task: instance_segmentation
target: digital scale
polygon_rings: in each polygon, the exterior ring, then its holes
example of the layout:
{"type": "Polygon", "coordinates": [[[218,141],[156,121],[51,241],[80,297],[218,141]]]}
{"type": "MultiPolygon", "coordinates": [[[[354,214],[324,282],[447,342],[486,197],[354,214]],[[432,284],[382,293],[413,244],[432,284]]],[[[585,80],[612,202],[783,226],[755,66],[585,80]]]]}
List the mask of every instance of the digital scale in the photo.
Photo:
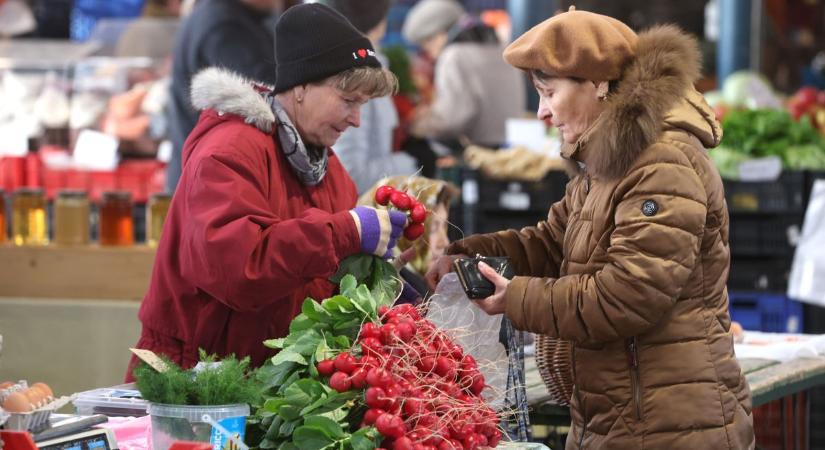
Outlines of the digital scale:
{"type": "Polygon", "coordinates": [[[118,448],[113,432],[108,429],[92,428],[92,426],[105,422],[109,419],[104,415],[81,416],[53,414],[50,420],[52,426],[32,436],[27,433],[3,432],[1,438],[12,446],[6,448],[17,450],[117,450],[118,448]]]}
{"type": "Polygon", "coordinates": [[[41,450],[114,450],[118,449],[114,436],[111,430],[98,428],[70,434],[52,439],[36,442],[37,448],[41,450]]]}

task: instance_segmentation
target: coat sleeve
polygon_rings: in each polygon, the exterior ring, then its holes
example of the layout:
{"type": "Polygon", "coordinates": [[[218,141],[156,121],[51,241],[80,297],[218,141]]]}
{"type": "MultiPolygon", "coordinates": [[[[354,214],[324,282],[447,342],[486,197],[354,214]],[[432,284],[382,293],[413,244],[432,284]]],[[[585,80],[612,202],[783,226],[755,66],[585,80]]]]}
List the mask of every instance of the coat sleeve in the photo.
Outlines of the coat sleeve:
{"type": "Polygon", "coordinates": [[[326,278],[334,273],[342,259],[357,252],[361,241],[348,209],[354,205],[345,205],[343,211],[331,213],[310,207],[297,218],[284,219],[274,214],[266,194],[269,190],[269,179],[262,168],[263,164],[255,164],[239,152],[231,155],[214,154],[199,161],[195,176],[198,182],[191,185],[186,195],[188,221],[184,230],[181,248],[182,274],[199,288],[236,311],[254,311],[301,288],[313,279],[326,278]]]}
{"type": "Polygon", "coordinates": [[[701,238],[706,220],[707,200],[703,184],[692,167],[674,164],[655,164],[640,168],[627,175],[616,191],[620,199],[615,211],[615,226],[607,252],[608,263],[595,273],[570,275],[559,278],[539,278],[515,277],[506,290],[506,314],[518,328],[576,342],[607,342],[640,334],[652,327],[671,309],[694,269],[699,255],[701,238]],[[655,202],[659,209],[651,216],[643,214],[642,206],[649,201],[655,202]]]}
{"type": "Polygon", "coordinates": [[[546,221],[539,222],[535,227],[526,227],[520,230],[507,230],[494,233],[472,236],[452,244],[447,250],[448,254],[466,254],[471,256],[477,254],[485,256],[508,256],[514,265],[517,274],[523,276],[539,277],[558,276],[563,256],[563,241],[567,222],[568,208],[567,210],[568,194],[563,199],[552,205],[546,221]]]}

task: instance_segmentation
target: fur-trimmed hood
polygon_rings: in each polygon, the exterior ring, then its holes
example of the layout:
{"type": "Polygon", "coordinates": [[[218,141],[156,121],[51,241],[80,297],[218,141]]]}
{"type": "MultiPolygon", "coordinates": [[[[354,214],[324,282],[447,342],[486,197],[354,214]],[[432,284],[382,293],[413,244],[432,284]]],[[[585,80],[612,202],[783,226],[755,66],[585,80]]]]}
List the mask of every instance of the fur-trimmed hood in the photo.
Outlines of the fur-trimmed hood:
{"type": "Polygon", "coordinates": [[[608,96],[606,108],[591,129],[575,145],[567,146],[563,152],[566,156],[585,162],[588,172],[594,175],[613,179],[624,175],[641,153],[658,139],[664,130],[672,128],[683,129],[695,135],[707,147],[716,147],[721,139],[721,128],[713,112],[692,85],[700,77],[701,57],[695,40],[675,26],[666,25],[655,27],[639,34],[634,59],[625,69],[615,92],[608,96]]]}
{"type": "Polygon", "coordinates": [[[224,68],[211,67],[203,70],[193,77],[191,88],[191,98],[193,106],[198,110],[213,109],[222,113],[229,113],[243,117],[246,123],[253,125],[265,133],[271,133],[276,120],[275,116],[268,102],[262,95],[262,91],[271,90],[271,87],[258,82],[254,82],[224,68]]]}

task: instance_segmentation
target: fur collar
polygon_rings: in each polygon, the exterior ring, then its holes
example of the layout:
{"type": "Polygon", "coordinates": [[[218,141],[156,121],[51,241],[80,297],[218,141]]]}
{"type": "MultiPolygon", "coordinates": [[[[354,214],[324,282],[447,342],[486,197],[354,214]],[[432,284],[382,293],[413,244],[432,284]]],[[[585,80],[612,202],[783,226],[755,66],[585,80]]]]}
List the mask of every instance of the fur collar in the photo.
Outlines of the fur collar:
{"type": "Polygon", "coordinates": [[[661,134],[668,112],[683,101],[686,92],[693,90],[693,84],[700,75],[700,54],[695,40],[675,26],[667,25],[652,28],[639,34],[634,59],[625,69],[616,91],[608,97],[605,111],[600,116],[592,128],[584,135],[571,153],[576,154],[587,163],[588,171],[594,175],[609,178],[617,178],[624,175],[644,149],[654,143],[661,134]]]}
{"type": "Polygon", "coordinates": [[[244,117],[246,123],[253,125],[265,133],[271,133],[276,119],[269,104],[256,87],[272,89],[260,83],[256,83],[230,71],[222,68],[212,67],[200,71],[193,79],[191,89],[191,98],[193,106],[198,110],[211,109],[244,117]]]}

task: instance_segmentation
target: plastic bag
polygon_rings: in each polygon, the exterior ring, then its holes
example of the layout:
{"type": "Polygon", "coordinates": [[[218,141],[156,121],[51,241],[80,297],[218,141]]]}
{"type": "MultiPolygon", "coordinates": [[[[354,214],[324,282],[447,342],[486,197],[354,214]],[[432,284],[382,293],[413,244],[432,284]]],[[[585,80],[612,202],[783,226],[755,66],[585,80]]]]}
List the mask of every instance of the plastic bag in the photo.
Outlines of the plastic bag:
{"type": "Polygon", "coordinates": [[[825,306],[825,255],[822,251],[825,246],[825,180],[816,180],[813,186],[805,217],[802,233],[799,239],[792,266],[789,281],[787,295],[791,298],[821,306],[825,306]]]}
{"type": "Polygon", "coordinates": [[[483,391],[483,397],[493,408],[500,409],[504,403],[508,370],[508,359],[505,348],[499,341],[502,315],[489,316],[467,297],[455,273],[449,273],[442,278],[429,302],[428,310],[426,318],[453,338],[464,350],[465,354],[469,354],[475,358],[489,388],[483,391]]]}

